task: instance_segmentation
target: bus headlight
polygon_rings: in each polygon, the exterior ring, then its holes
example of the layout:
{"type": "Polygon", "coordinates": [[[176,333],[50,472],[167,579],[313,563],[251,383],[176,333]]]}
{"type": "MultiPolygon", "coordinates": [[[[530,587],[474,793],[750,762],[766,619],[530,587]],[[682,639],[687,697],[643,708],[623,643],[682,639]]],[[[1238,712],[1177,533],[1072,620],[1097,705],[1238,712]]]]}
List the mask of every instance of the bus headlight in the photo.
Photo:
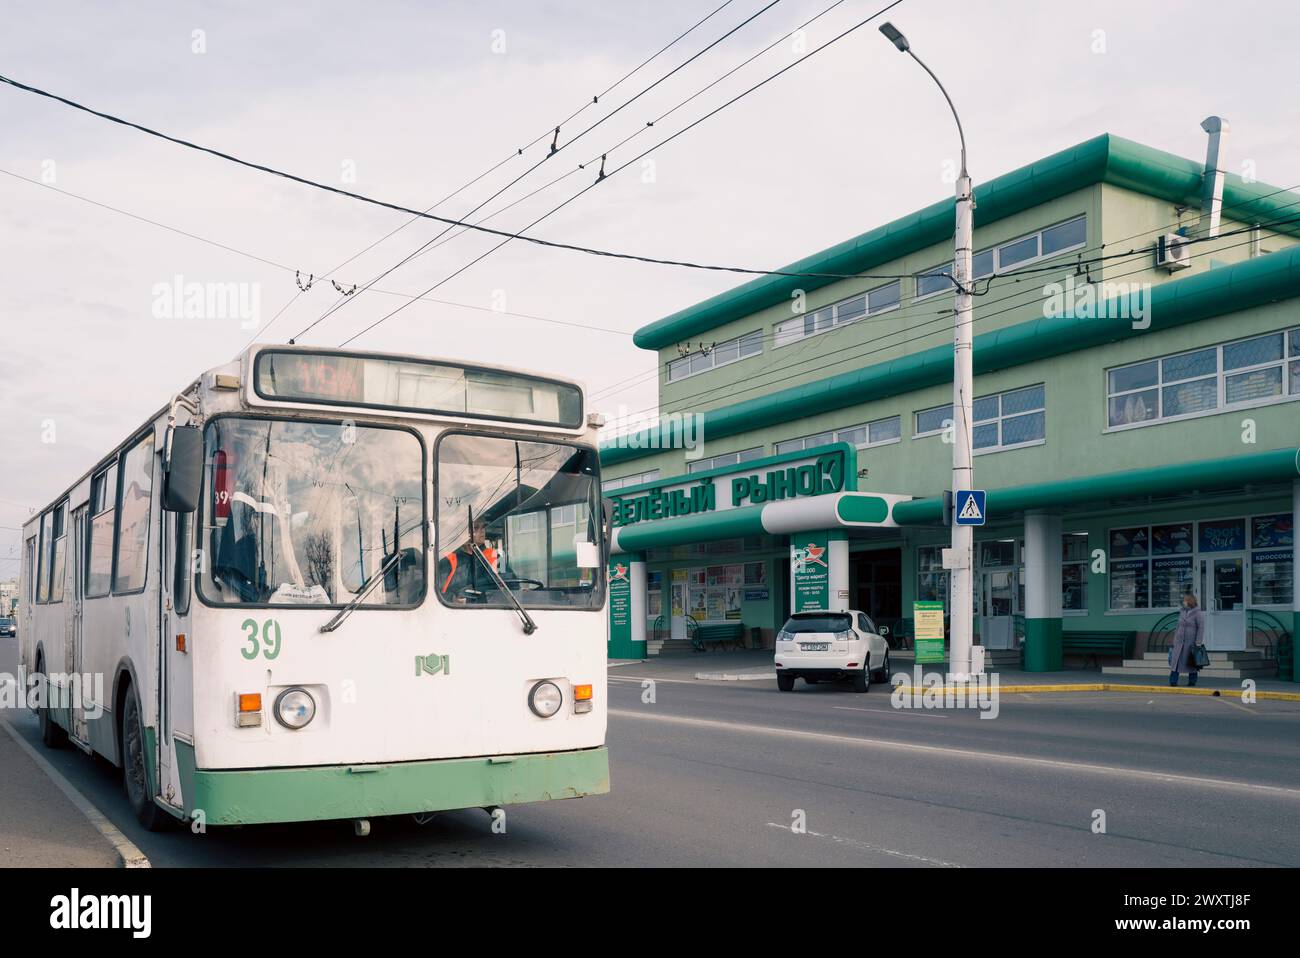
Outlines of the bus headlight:
{"type": "Polygon", "coordinates": [[[274,704],[274,715],[282,726],[295,730],[303,728],[311,722],[316,712],[316,704],[311,694],[301,688],[291,688],[279,693],[274,704]]]}
{"type": "Polygon", "coordinates": [[[531,711],[539,717],[546,718],[554,716],[559,710],[563,701],[563,694],[555,683],[543,680],[535,684],[530,691],[528,697],[528,704],[531,711]]]}

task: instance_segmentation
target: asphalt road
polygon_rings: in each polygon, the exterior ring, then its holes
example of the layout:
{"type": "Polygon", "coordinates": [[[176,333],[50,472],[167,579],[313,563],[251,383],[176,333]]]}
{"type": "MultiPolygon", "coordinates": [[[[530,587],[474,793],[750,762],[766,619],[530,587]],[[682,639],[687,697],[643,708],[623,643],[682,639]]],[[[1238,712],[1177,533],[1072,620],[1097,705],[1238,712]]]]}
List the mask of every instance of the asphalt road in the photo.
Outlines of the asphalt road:
{"type": "MultiPolygon", "coordinates": [[[[1300,703],[1268,702],[1248,706],[1229,698],[1095,693],[1003,696],[998,719],[982,720],[972,711],[897,711],[881,686],[862,696],[843,686],[818,686],[780,694],[772,682],[658,681],[647,705],[638,667],[611,669],[610,745],[612,792],[607,796],[510,808],[505,835],[494,835],[483,811],[445,812],[421,827],[409,818],[375,820],[370,837],[357,839],[347,821],[147,834],[128,812],[117,769],[74,750],[44,754],[159,866],[217,865],[398,866],[512,865],[612,866],[808,865],[911,867],[1012,866],[1300,866],[1300,703]],[[1098,809],[1105,814],[1105,834],[1092,831],[1098,809]]],[[[29,713],[1,715],[38,744],[37,725],[29,713]]],[[[0,647],[0,671],[14,671],[9,650],[0,647]]]]}

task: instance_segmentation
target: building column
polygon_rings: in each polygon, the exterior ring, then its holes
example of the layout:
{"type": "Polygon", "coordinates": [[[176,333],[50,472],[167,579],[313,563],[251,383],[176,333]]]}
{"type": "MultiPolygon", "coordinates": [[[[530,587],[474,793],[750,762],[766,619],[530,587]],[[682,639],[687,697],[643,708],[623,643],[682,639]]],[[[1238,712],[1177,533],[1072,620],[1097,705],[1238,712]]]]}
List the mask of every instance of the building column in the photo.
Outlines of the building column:
{"type": "Polygon", "coordinates": [[[1300,518],[1300,479],[1293,480],[1292,526],[1293,530],[1293,619],[1291,631],[1292,635],[1292,681],[1300,682],[1300,647],[1300,537],[1294,534],[1295,519],[1300,518]]]}
{"type": "Polygon", "coordinates": [[[646,636],[647,579],[645,556],[639,552],[611,556],[609,567],[609,606],[607,656],[611,659],[643,659],[647,657],[646,636]]]}
{"type": "Polygon", "coordinates": [[[791,588],[790,607],[792,612],[816,610],[843,611],[850,608],[848,544],[844,531],[838,529],[794,533],[790,534],[791,588]]]}
{"type": "Polygon", "coordinates": [[[1025,670],[1031,672],[1059,671],[1063,666],[1062,607],[1062,522],[1059,515],[1030,513],[1025,516],[1025,552],[1023,558],[1025,581],[1025,670]]]}

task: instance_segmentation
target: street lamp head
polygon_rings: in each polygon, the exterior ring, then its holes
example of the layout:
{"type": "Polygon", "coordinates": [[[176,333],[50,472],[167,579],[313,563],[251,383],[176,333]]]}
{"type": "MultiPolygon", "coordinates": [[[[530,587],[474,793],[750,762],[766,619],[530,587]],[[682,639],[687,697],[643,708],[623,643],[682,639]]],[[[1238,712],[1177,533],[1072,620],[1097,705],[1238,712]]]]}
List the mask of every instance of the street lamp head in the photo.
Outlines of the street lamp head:
{"type": "Polygon", "coordinates": [[[900,52],[909,52],[910,46],[905,36],[896,28],[890,22],[886,22],[879,27],[880,32],[895,45],[900,52]]]}

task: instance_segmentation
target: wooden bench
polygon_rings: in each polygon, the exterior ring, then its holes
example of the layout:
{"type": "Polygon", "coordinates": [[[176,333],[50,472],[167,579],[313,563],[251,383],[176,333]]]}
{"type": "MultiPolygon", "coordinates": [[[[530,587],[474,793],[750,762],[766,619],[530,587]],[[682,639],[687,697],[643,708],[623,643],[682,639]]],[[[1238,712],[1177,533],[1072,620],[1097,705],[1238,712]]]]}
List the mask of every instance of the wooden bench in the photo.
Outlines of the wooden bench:
{"type": "Polygon", "coordinates": [[[692,644],[697,651],[704,651],[707,644],[719,644],[725,650],[728,643],[734,643],[738,649],[744,648],[744,627],[741,622],[724,624],[708,625],[698,625],[691,637],[692,644]]]}
{"type": "Polygon", "coordinates": [[[1100,655],[1117,655],[1126,659],[1132,656],[1136,638],[1136,631],[1063,631],[1063,654],[1074,654],[1094,657],[1099,662],[1100,655]]]}

